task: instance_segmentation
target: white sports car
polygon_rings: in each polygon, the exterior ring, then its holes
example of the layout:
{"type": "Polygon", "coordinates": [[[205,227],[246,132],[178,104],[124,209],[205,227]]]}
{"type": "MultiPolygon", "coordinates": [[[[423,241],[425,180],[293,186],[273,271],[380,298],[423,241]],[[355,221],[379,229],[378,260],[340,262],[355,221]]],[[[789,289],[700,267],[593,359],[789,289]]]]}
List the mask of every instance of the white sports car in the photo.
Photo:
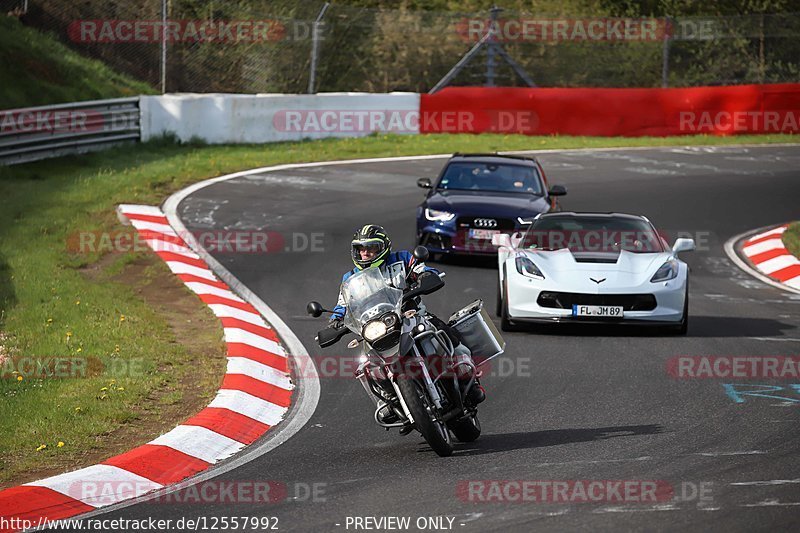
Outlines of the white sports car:
{"type": "Polygon", "coordinates": [[[561,212],[542,214],[536,217],[524,235],[496,234],[492,242],[498,247],[499,270],[497,308],[502,330],[511,331],[518,323],[611,322],[666,326],[677,333],[685,334],[688,326],[688,265],[676,257],[679,252],[694,250],[695,244],[692,239],[678,238],[671,249],[646,217],[614,213],[609,214],[561,212]]]}

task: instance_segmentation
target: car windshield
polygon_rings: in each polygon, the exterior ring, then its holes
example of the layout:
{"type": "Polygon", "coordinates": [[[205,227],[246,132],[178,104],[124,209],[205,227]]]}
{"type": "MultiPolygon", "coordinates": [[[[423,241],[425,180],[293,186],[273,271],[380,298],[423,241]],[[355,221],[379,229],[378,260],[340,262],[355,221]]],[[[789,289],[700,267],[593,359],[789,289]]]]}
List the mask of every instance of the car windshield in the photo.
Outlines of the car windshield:
{"type": "Polygon", "coordinates": [[[637,253],[655,253],[664,251],[661,238],[649,222],[641,219],[625,217],[594,216],[556,216],[539,218],[527,231],[520,244],[520,248],[527,249],[557,250],[567,248],[573,252],[618,252],[622,250],[637,253]]]}
{"type": "Polygon", "coordinates": [[[449,164],[438,185],[438,189],[453,190],[470,190],[491,192],[522,193],[543,195],[541,182],[536,167],[510,164],[505,164],[474,162],[455,162],[449,164]]]}

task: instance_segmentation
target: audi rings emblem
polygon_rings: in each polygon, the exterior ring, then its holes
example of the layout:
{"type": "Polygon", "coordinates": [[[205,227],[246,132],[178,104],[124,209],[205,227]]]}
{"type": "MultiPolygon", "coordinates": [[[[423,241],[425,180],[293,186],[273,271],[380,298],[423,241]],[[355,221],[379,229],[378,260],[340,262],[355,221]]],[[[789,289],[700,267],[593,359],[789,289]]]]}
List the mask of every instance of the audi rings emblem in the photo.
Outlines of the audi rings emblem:
{"type": "Polygon", "coordinates": [[[476,218],[473,222],[474,226],[480,228],[494,228],[498,225],[496,219],[482,218],[476,218]]]}

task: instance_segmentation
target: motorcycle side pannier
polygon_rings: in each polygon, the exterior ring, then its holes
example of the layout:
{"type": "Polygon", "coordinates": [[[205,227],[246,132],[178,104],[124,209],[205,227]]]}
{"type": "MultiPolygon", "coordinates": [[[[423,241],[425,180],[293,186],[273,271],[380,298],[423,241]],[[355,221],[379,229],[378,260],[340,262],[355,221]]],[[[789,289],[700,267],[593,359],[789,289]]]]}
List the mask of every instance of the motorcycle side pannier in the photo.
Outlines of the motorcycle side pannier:
{"type": "Polygon", "coordinates": [[[476,365],[480,365],[493,358],[502,354],[505,348],[505,341],[484,309],[482,300],[478,299],[450,316],[449,325],[459,332],[463,343],[472,353],[472,357],[476,365]]]}

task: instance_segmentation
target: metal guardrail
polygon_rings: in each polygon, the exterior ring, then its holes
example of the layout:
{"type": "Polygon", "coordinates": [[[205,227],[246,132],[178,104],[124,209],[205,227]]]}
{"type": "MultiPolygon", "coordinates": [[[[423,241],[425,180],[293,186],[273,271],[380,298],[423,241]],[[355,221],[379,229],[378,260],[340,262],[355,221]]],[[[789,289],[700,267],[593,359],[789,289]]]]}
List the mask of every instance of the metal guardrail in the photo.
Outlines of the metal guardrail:
{"type": "Polygon", "coordinates": [[[9,165],[72,154],[79,154],[106,148],[124,142],[134,142],[141,139],[139,97],[91,101],[0,111],[0,164],[9,165]]]}

